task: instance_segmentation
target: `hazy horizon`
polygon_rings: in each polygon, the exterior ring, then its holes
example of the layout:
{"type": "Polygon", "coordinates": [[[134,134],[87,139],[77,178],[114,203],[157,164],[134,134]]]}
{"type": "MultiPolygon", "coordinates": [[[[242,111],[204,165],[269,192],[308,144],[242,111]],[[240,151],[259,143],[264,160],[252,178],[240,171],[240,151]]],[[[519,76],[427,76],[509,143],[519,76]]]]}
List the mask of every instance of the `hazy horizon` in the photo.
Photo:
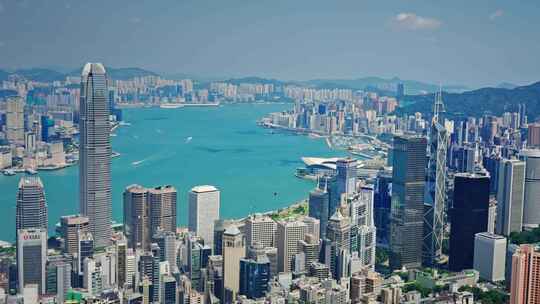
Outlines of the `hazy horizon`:
{"type": "Polygon", "coordinates": [[[540,42],[535,36],[540,8],[533,0],[517,4],[488,0],[435,3],[428,1],[375,1],[343,0],[338,3],[315,0],[277,0],[270,2],[247,1],[173,0],[131,2],[126,0],[81,2],[65,0],[41,1],[0,0],[0,27],[11,29],[0,33],[0,68],[77,67],[88,61],[98,61],[113,67],[139,67],[165,75],[179,73],[209,78],[254,76],[287,80],[330,79],[352,79],[366,77],[392,78],[475,87],[508,83],[519,85],[529,84],[540,80],[540,62],[536,57],[540,50],[540,42]]]}

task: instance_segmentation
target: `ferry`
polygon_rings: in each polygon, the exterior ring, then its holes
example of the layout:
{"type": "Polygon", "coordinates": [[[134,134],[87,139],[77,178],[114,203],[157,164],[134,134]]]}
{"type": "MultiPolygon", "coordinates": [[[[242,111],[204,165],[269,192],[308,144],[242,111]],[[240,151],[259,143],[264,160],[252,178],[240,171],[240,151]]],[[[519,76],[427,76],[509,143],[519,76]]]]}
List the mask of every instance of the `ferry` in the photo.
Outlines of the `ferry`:
{"type": "Polygon", "coordinates": [[[3,169],[3,174],[7,176],[12,176],[16,174],[15,170],[11,169],[5,169],[4,171],[3,169]]]}
{"type": "Polygon", "coordinates": [[[172,109],[184,107],[184,104],[176,103],[162,103],[161,105],[160,103],[160,108],[168,109],[172,109]]]}
{"type": "Polygon", "coordinates": [[[28,167],[25,171],[26,173],[30,175],[34,175],[38,173],[36,170],[29,168],[28,167]]]}

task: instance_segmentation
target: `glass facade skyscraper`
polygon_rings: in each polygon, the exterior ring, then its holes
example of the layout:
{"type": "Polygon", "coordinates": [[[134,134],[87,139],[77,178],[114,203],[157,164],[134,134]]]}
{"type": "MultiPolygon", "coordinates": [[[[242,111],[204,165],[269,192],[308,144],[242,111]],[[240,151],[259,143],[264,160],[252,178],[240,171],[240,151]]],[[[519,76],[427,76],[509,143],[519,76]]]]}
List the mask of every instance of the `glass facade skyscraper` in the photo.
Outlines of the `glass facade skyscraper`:
{"type": "Polygon", "coordinates": [[[88,63],[83,67],[81,82],[80,105],[80,119],[79,123],[80,133],[80,152],[79,176],[80,188],[80,213],[89,218],[89,228],[94,238],[95,246],[100,247],[109,245],[112,233],[111,222],[112,218],[111,185],[110,167],[111,153],[109,113],[108,95],[106,73],[104,66],[99,63],[88,63]]]}

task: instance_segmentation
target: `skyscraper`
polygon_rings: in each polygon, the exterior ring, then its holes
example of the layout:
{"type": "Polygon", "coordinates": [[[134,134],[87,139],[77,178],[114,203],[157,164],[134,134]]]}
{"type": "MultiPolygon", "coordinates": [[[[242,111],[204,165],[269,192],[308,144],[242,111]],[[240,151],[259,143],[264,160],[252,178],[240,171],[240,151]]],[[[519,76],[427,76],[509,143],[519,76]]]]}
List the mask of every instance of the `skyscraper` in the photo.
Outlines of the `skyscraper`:
{"type": "Polygon", "coordinates": [[[79,231],[88,231],[88,218],[83,216],[75,215],[70,215],[66,216],[62,216],[60,220],[60,225],[61,235],[64,240],[64,252],[74,255],[77,253],[78,243],[78,235],[79,231]]]}
{"type": "Polygon", "coordinates": [[[309,206],[308,211],[310,217],[315,218],[320,220],[320,231],[319,233],[321,238],[324,238],[326,234],[326,229],[329,217],[330,217],[330,195],[328,190],[327,177],[323,177],[319,179],[317,187],[309,193],[309,198],[308,202],[309,206]]]}
{"type": "Polygon", "coordinates": [[[292,264],[294,256],[299,252],[298,242],[304,239],[307,229],[307,225],[301,221],[279,221],[277,228],[277,238],[278,260],[278,272],[292,272],[292,264]]]}
{"type": "Polygon", "coordinates": [[[525,174],[525,182],[523,216],[523,224],[524,228],[529,229],[536,227],[540,224],[540,204],[538,203],[540,200],[540,150],[522,150],[522,155],[525,159],[526,163],[525,174]]]}
{"type": "Polygon", "coordinates": [[[374,219],[377,230],[377,242],[388,246],[390,238],[390,214],[391,210],[392,174],[386,171],[380,171],[377,175],[374,191],[374,219]]]}
{"type": "Polygon", "coordinates": [[[152,238],[155,233],[161,230],[173,233],[176,233],[176,218],[177,192],[175,188],[169,185],[161,186],[153,188],[146,188],[139,185],[129,185],[124,192],[124,215],[125,233],[128,238],[128,243],[131,248],[140,248],[149,249],[152,238]]]}
{"type": "Polygon", "coordinates": [[[436,96],[433,111],[433,117],[430,131],[428,151],[429,151],[429,160],[427,170],[427,182],[426,211],[424,215],[424,220],[423,261],[425,265],[434,266],[441,257],[442,252],[444,229],[444,220],[446,201],[446,180],[447,164],[446,159],[448,147],[449,137],[448,133],[444,125],[444,119],[442,116],[444,112],[444,105],[442,99],[442,90],[436,96]]]}
{"type": "Polygon", "coordinates": [[[212,248],[213,246],[214,221],[219,219],[220,199],[220,191],[214,186],[205,185],[203,186],[197,186],[191,189],[189,193],[189,230],[196,233],[196,234],[204,239],[204,242],[212,248]]]}
{"type": "Polygon", "coordinates": [[[148,198],[150,206],[150,231],[153,236],[159,229],[174,233],[176,232],[176,222],[177,200],[177,191],[172,185],[164,185],[148,189],[148,198]]]}
{"type": "Polygon", "coordinates": [[[24,132],[24,102],[22,98],[18,97],[9,98],[7,102],[6,121],[6,138],[9,142],[13,144],[22,145],[25,143],[24,132]]]}
{"type": "Polygon", "coordinates": [[[124,210],[123,214],[124,218],[124,232],[128,240],[128,244],[130,248],[143,248],[147,250],[149,249],[151,236],[150,233],[149,220],[148,216],[149,214],[147,200],[147,189],[139,185],[130,185],[125,190],[123,196],[124,210]]]}
{"type": "Polygon", "coordinates": [[[399,269],[403,267],[412,268],[420,267],[422,262],[423,228],[424,198],[426,163],[426,154],[427,142],[424,137],[404,136],[396,136],[394,139],[392,193],[391,220],[391,234],[390,247],[391,251],[390,264],[392,269],[399,269]]]}
{"type": "Polygon", "coordinates": [[[540,303],[540,246],[530,244],[526,244],[519,247],[512,257],[512,268],[510,294],[510,304],[517,304],[540,303]]]}
{"type": "Polygon", "coordinates": [[[356,191],[357,171],[357,161],[354,159],[348,158],[337,160],[336,164],[337,172],[337,186],[338,200],[340,200],[342,194],[351,194],[356,191]]]}
{"type": "Polygon", "coordinates": [[[505,237],[486,232],[475,234],[474,251],[474,269],[478,271],[481,278],[492,282],[503,281],[505,277],[506,247],[507,242],[505,237]]]}
{"type": "Polygon", "coordinates": [[[260,243],[264,247],[274,247],[274,240],[277,224],[269,217],[265,215],[256,214],[251,216],[247,219],[245,224],[246,242],[246,247],[250,247],[256,242],[260,243]]]}
{"type": "Polygon", "coordinates": [[[47,233],[45,229],[36,228],[38,229],[22,229],[18,230],[17,249],[17,261],[19,289],[19,293],[22,293],[22,291],[27,284],[38,284],[40,294],[45,294],[46,285],[45,281],[46,275],[47,245],[47,233]]]}
{"type": "Polygon", "coordinates": [[[17,199],[16,224],[16,229],[27,229],[34,228],[47,230],[47,207],[43,185],[40,178],[35,176],[25,176],[19,180],[17,199]]]}
{"type": "Polygon", "coordinates": [[[499,184],[497,194],[497,217],[496,234],[508,236],[512,232],[518,232],[522,231],[523,221],[523,207],[524,197],[525,175],[525,162],[514,159],[510,160],[504,158],[500,163],[500,167],[498,171],[499,175],[499,184]]]}
{"type": "Polygon", "coordinates": [[[226,289],[227,299],[234,299],[236,294],[239,292],[240,276],[240,260],[245,257],[245,244],[243,235],[236,226],[230,226],[225,231],[223,237],[223,247],[224,281],[224,288],[226,289]]]}
{"type": "Polygon", "coordinates": [[[239,294],[244,295],[251,299],[255,299],[263,297],[266,293],[270,279],[270,261],[266,255],[259,255],[250,259],[240,259],[240,283],[239,294]]]}
{"type": "Polygon", "coordinates": [[[95,246],[100,247],[109,245],[112,233],[111,223],[112,215],[110,162],[111,158],[110,130],[106,72],[104,66],[99,63],[88,63],[83,67],[80,96],[80,116],[79,120],[80,138],[79,158],[80,206],[81,214],[89,218],[89,228],[94,238],[95,246]]]}
{"type": "Polygon", "coordinates": [[[455,175],[454,182],[454,190],[453,205],[450,211],[450,219],[451,223],[450,238],[449,270],[458,272],[464,269],[469,269],[473,267],[474,253],[474,241],[476,233],[486,232],[488,228],[489,206],[489,188],[490,184],[489,177],[484,175],[469,173],[461,173],[455,175]]]}

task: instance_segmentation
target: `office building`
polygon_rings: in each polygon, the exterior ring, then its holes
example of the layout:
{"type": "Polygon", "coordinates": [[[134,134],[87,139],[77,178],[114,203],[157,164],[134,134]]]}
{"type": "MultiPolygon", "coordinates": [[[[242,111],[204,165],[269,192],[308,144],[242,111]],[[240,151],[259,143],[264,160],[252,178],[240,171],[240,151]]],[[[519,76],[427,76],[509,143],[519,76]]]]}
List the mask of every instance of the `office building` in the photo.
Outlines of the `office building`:
{"type": "Polygon", "coordinates": [[[160,249],[159,254],[160,252],[160,261],[162,262],[167,261],[171,270],[172,271],[177,269],[176,264],[177,257],[176,256],[176,252],[177,248],[176,243],[176,234],[172,232],[159,229],[154,234],[153,238],[153,242],[154,242],[158,245],[160,249]]]}
{"type": "Polygon", "coordinates": [[[484,175],[469,173],[460,173],[455,175],[454,180],[454,184],[453,205],[450,211],[450,218],[451,226],[450,233],[449,270],[457,272],[466,269],[473,269],[475,233],[487,232],[488,227],[489,209],[490,202],[489,199],[489,177],[484,175]]]}
{"type": "Polygon", "coordinates": [[[40,229],[47,229],[47,207],[43,184],[40,178],[35,176],[26,176],[20,179],[18,187],[16,211],[16,230],[33,228],[40,229]]]}
{"type": "Polygon", "coordinates": [[[268,289],[268,285],[271,276],[270,271],[270,262],[267,256],[263,254],[250,259],[240,259],[240,283],[239,294],[244,295],[251,299],[255,299],[263,297],[268,289]]]}
{"type": "Polygon", "coordinates": [[[150,231],[147,191],[147,189],[139,185],[131,185],[126,188],[123,194],[123,198],[124,210],[123,214],[124,218],[124,232],[128,240],[128,246],[131,248],[142,248],[147,250],[150,248],[151,236],[150,231]]]}
{"type": "Polygon", "coordinates": [[[152,235],[156,233],[159,230],[175,233],[176,231],[177,196],[177,191],[172,185],[165,185],[148,189],[148,201],[150,206],[149,210],[150,214],[150,231],[152,235]]]}
{"type": "Polygon", "coordinates": [[[519,304],[540,303],[540,245],[525,244],[527,245],[521,245],[517,251],[513,254],[512,259],[511,287],[510,288],[510,304],[519,304]]]}
{"type": "Polygon", "coordinates": [[[177,295],[176,282],[175,278],[171,275],[169,274],[165,274],[167,275],[163,275],[160,283],[161,289],[160,302],[158,303],[169,304],[176,304],[177,302],[177,295]]]}
{"type": "Polygon", "coordinates": [[[71,261],[71,256],[49,256],[47,263],[46,270],[46,293],[56,295],[57,303],[64,303],[67,293],[72,286],[71,283],[71,276],[72,272],[71,261]]]}
{"type": "Polygon", "coordinates": [[[268,216],[259,214],[256,214],[251,216],[246,220],[245,225],[246,245],[249,249],[255,242],[261,243],[263,247],[274,247],[274,239],[276,231],[277,224],[268,216]]]}
{"type": "Polygon", "coordinates": [[[326,234],[326,229],[328,221],[329,216],[330,200],[330,196],[327,185],[325,176],[320,179],[317,187],[309,193],[309,197],[308,202],[309,206],[308,211],[310,217],[320,220],[320,231],[319,233],[321,238],[324,238],[326,234]]]}
{"type": "Polygon", "coordinates": [[[325,263],[330,266],[330,270],[336,279],[340,278],[337,274],[341,272],[338,269],[340,265],[340,258],[343,252],[349,253],[351,250],[351,219],[347,216],[343,216],[340,210],[337,210],[329,220],[326,236],[330,250],[329,260],[325,259],[325,263]]]}
{"type": "Polygon", "coordinates": [[[508,236],[512,232],[522,232],[524,192],[525,180],[525,162],[514,159],[510,160],[504,159],[500,161],[499,177],[498,179],[499,183],[497,197],[497,210],[496,233],[502,235],[508,236]]]}
{"type": "Polygon", "coordinates": [[[304,255],[305,268],[308,270],[311,264],[319,261],[320,239],[315,237],[311,234],[305,234],[304,240],[300,240],[298,244],[299,252],[303,253],[304,255]]]}
{"type": "Polygon", "coordinates": [[[109,245],[112,233],[111,223],[112,219],[111,180],[110,164],[111,156],[110,129],[107,90],[107,78],[105,69],[101,63],[88,63],[83,67],[80,95],[79,127],[80,131],[79,168],[79,194],[81,214],[89,218],[89,229],[94,238],[95,246],[100,247],[109,245]]]}
{"type": "Polygon", "coordinates": [[[426,167],[426,154],[427,142],[424,137],[402,136],[396,136],[394,139],[393,162],[392,193],[391,222],[391,233],[390,248],[391,252],[390,265],[392,269],[399,269],[403,267],[412,268],[420,267],[422,262],[424,198],[426,167]]]}
{"type": "Polygon", "coordinates": [[[26,285],[31,284],[37,284],[38,286],[39,294],[44,294],[46,290],[46,271],[47,249],[47,234],[46,230],[37,228],[38,229],[22,229],[18,230],[17,247],[17,264],[18,276],[19,292],[21,293],[26,285]]]}
{"type": "Polygon", "coordinates": [[[529,124],[528,127],[527,146],[530,148],[540,148],[540,124],[534,123],[536,124],[529,124]]]}
{"type": "Polygon", "coordinates": [[[389,245],[390,237],[390,225],[391,203],[391,195],[392,173],[387,171],[380,171],[377,175],[374,191],[374,221],[377,228],[377,243],[385,245],[389,245]]]}
{"type": "Polygon", "coordinates": [[[526,229],[531,229],[540,225],[540,204],[538,203],[540,200],[540,150],[523,150],[522,153],[526,163],[525,168],[525,182],[523,216],[523,227],[526,229]]]}
{"type": "Polygon", "coordinates": [[[506,249],[506,238],[502,236],[486,232],[475,234],[474,253],[474,262],[473,260],[474,269],[478,271],[481,278],[492,282],[503,281],[505,277],[506,249]]]}
{"type": "Polygon", "coordinates": [[[337,174],[337,186],[338,200],[340,200],[342,194],[346,194],[346,195],[354,193],[356,191],[357,173],[357,161],[354,159],[348,158],[337,160],[336,164],[337,174]]]}
{"type": "Polygon", "coordinates": [[[189,230],[195,233],[199,236],[203,238],[204,242],[212,248],[213,246],[214,222],[219,219],[220,199],[220,191],[214,186],[205,185],[203,186],[197,186],[191,189],[189,193],[189,230]]]}
{"type": "Polygon", "coordinates": [[[74,255],[78,252],[78,235],[79,231],[88,231],[89,222],[88,218],[83,216],[77,215],[69,215],[67,216],[62,216],[60,220],[60,228],[61,236],[64,241],[64,252],[74,255]]]}
{"type": "Polygon", "coordinates": [[[176,216],[177,192],[175,188],[169,185],[161,186],[153,188],[148,188],[138,185],[130,185],[125,190],[123,195],[124,199],[124,215],[125,233],[127,237],[130,248],[140,248],[149,249],[153,235],[159,231],[167,231],[172,233],[176,233],[176,216]]]}
{"type": "Polygon", "coordinates": [[[225,297],[229,299],[234,299],[240,288],[240,260],[245,257],[246,250],[245,245],[244,236],[236,226],[230,226],[225,231],[223,237],[223,258],[224,286],[226,294],[229,295],[225,297]]]}
{"type": "Polygon", "coordinates": [[[24,107],[25,105],[23,99],[19,97],[15,97],[11,98],[8,98],[6,105],[6,120],[5,124],[6,130],[6,138],[9,143],[17,145],[24,145],[25,141],[24,130],[24,107]]]}
{"type": "Polygon", "coordinates": [[[77,270],[80,275],[84,274],[83,273],[84,267],[84,260],[89,257],[92,257],[94,253],[94,240],[92,234],[88,231],[78,231],[78,251],[76,256],[78,260],[77,265],[77,270]]]}
{"type": "Polygon", "coordinates": [[[278,260],[278,272],[285,272],[287,273],[292,272],[293,260],[294,256],[299,252],[298,242],[304,239],[307,229],[307,225],[301,221],[279,221],[277,228],[277,238],[278,260]]]}

